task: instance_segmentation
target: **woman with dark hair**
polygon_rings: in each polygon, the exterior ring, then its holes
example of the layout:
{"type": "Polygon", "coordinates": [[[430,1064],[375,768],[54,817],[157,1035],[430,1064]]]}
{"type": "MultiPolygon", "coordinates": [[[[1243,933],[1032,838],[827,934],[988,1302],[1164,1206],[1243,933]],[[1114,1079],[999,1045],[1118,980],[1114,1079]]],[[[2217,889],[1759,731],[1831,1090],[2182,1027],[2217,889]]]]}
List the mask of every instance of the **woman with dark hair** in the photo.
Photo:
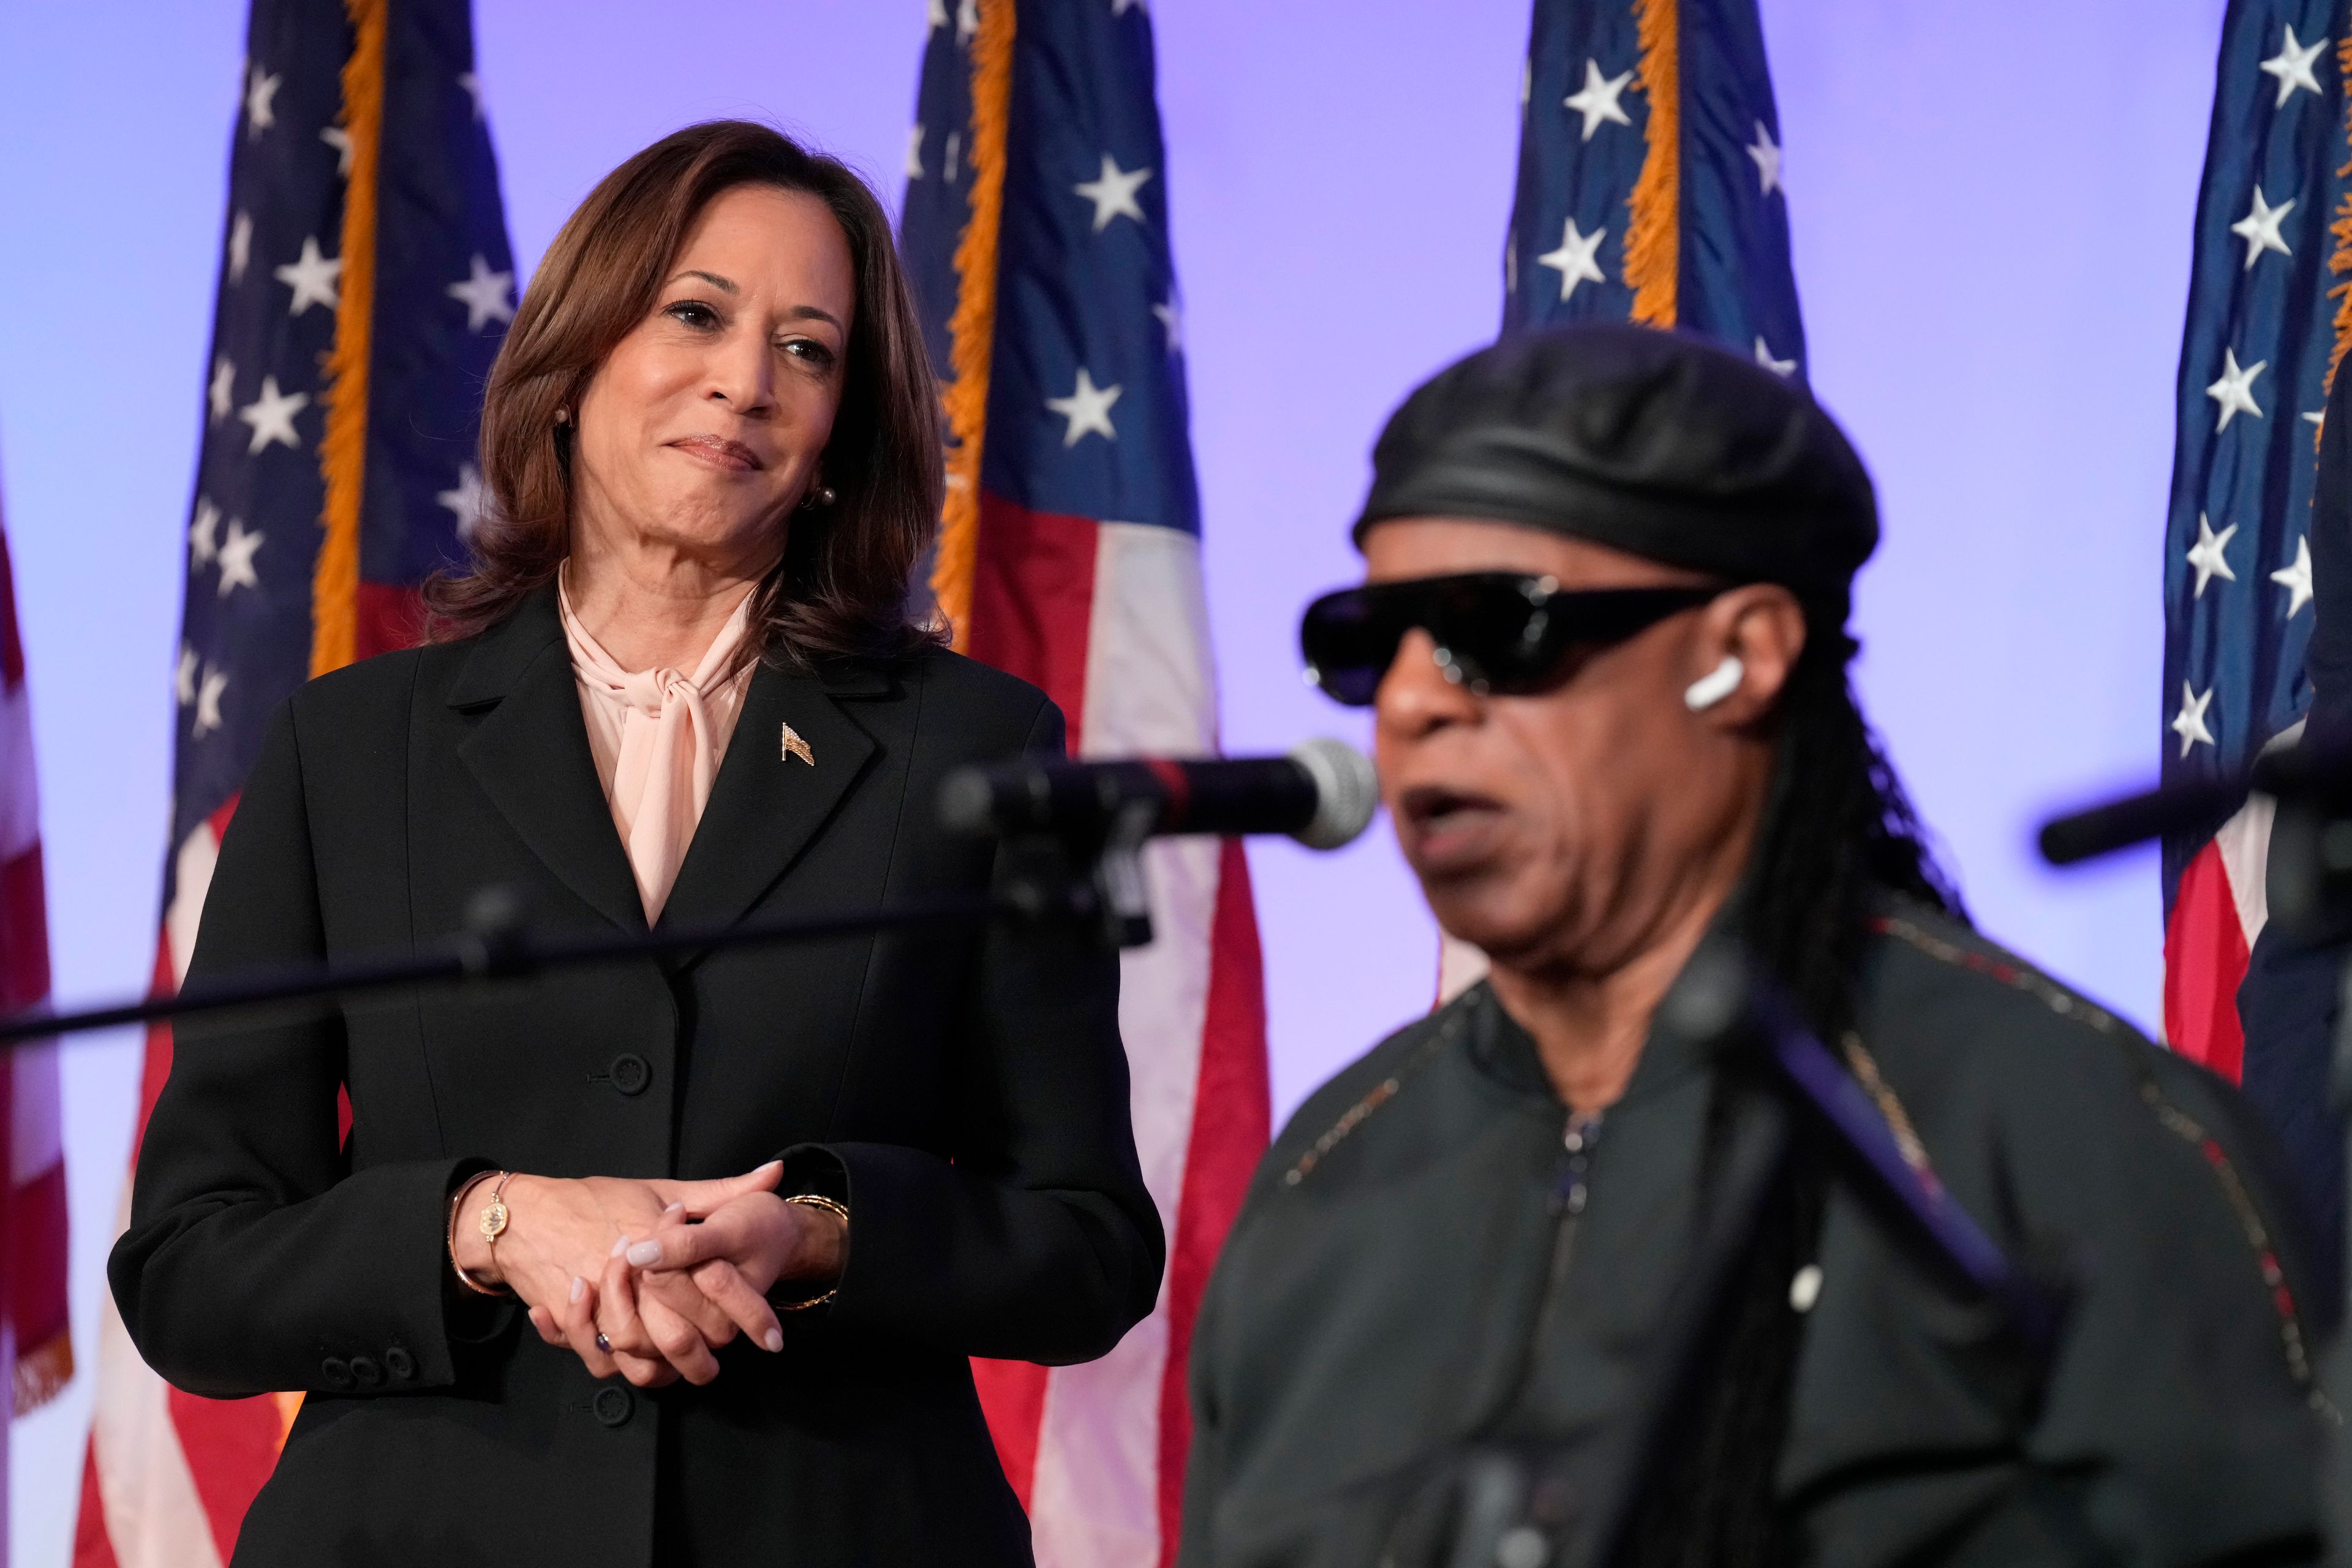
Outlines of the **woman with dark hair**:
{"type": "MultiPolygon", "coordinates": [[[[110,1265],[121,1316],[146,1360],[179,1387],[215,1397],[305,1390],[276,1470],[245,1520],[237,1563],[1026,1563],[1027,1526],[997,1463],[968,1369],[971,1355],[1067,1363],[1102,1355],[1151,1307],[1162,1261],[1161,1227],[1133,1152],[1113,960],[1074,935],[931,927],[906,933],[646,958],[508,986],[273,1023],[187,1026],[142,1142],[131,1223],[110,1265]]],[[[985,888],[992,853],[935,826],[939,782],[961,763],[1062,745],[1063,717],[1038,690],[950,653],[906,615],[907,585],[940,510],[941,466],[933,380],[883,213],[855,174],[762,126],[719,121],[676,133],[609,174],[562,230],[522,302],[486,393],[481,467],[492,499],[467,571],[430,590],[434,641],[314,681],[281,710],[222,846],[191,974],[404,950],[457,933],[478,889],[514,889],[544,933],[703,927],[792,910],[868,906],[985,888]]]]}
{"type": "Polygon", "coordinates": [[[1367,579],[1309,607],[1301,639],[1318,681],[1339,700],[1373,707],[1383,795],[1438,922],[1490,956],[1489,979],[1381,1044],[1307,1100],[1264,1161],[1203,1301],[1192,1352],[1194,1430],[1181,1562],[1188,1568],[1353,1568],[1353,1564],[1672,1565],[2295,1562],[2316,1551],[2318,1400],[2309,1359],[2327,1301],[2287,1242],[2263,1141],[2231,1090],[1972,932],[1850,691],[1849,589],[1879,531],[1869,478],[1841,432],[1803,391],[1732,354],[1650,329],[1593,325],[1511,338],[1438,374],[1391,417],[1357,533],[1367,579]],[[1738,939],[1844,1062],[1904,1146],[2011,1257],[2054,1270],[2067,1315],[2045,1361],[1918,1269],[1804,1143],[1759,1196],[1734,1184],[1760,1115],[1753,1078],[1653,1021],[1664,995],[1711,931],[1738,939]],[[1728,1263],[1727,1287],[1696,1346],[1670,1332],[1696,1258],[1728,1263]],[[1518,1456],[1521,1481],[1465,1486],[1485,1450],[1518,1456]],[[1736,1258],[1714,1250],[1727,1215],[1745,1215],[1736,1258]]]}

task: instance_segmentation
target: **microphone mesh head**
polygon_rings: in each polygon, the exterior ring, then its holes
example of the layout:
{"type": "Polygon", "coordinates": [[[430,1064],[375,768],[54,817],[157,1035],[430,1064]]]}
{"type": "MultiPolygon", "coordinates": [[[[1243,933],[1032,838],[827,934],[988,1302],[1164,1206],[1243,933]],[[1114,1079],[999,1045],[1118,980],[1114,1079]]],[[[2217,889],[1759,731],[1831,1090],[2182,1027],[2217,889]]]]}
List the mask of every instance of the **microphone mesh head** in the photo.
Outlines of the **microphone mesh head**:
{"type": "Polygon", "coordinates": [[[1326,737],[1308,740],[1292,750],[1288,755],[1307,772],[1317,786],[1318,801],[1314,818],[1292,837],[1310,847],[1328,850],[1340,847],[1360,836],[1370,825],[1379,804],[1378,779],[1372,762],[1360,752],[1342,741],[1326,737]]]}

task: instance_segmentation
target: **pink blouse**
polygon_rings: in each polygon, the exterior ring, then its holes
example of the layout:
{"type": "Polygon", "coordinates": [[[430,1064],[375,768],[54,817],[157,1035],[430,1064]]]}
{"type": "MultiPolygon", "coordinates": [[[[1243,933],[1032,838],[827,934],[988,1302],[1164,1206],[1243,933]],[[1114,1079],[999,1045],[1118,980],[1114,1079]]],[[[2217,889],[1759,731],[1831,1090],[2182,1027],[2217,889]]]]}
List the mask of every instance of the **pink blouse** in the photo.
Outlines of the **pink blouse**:
{"type": "Polygon", "coordinates": [[[589,635],[573,612],[568,591],[568,566],[559,576],[559,605],[593,760],[636,881],[648,923],[657,921],[691,842],[736,722],[754,663],[740,657],[751,614],[750,592],[719,633],[690,677],[672,668],[627,672],[589,635]]]}

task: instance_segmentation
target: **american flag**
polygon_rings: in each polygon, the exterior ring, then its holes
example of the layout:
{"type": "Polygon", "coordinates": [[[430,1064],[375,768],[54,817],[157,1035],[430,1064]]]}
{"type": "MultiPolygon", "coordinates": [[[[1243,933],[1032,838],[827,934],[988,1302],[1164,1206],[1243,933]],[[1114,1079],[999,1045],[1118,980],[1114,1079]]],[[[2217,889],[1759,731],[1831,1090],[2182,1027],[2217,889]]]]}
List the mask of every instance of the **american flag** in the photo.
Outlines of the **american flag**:
{"type": "MultiPolygon", "coordinates": [[[[275,706],[310,677],[414,640],[420,625],[415,587],[436,567],[453,561],[482,503],[474,458],[482,387],[513,309],[513,268],[473,58],[469,0],[253,0],[236,128],[198,473],[187,531],[183,640],[173,678],[179,709],[173,833],[153,984],[167,992],[185,973],[220,837],[275,706]]],[[[77,1568],[213,1568],[229,1559],[245,1510],[274,1465],[299,1395],[213,1401],[170,1388],[141,1362],[109,1300],[102,1315],[96,1402],[76,1549],[77,1568]]],[[[140,1127],[170,1069],[172,1034],[160,1025],[149,1033],[140,1127]]]]}
{"type": "MultiPolygon", "coordinates": [[[[0,1066],[0,1166],[7,1176],[0,1190],[0,1387],[11,1391],[0,1424],[37,1408],[61,1390],[75,1370],[68,1321],[67,1203],[56,1047],[45,1041],[14,1050],[0,1066]]],[[[45,886],[28,689],[5,538],[0,535],[0,1012],[16,1013],[45,1005],[50,989],[45,886]]],[[[0,1430],[0,1460],[5,1460],[5,1432],[0,1430]]],[[[0,1563],[7,1558],[5,1540],[0,1540],[0,1563]]]]}
{"type": "MultiPolygon", "coordinates": [[[[1521,86],[1522,131],[1515,199],[1505,250],[1504,331],[1581,320],[1625,321],[1707,335],[1787,377],[1806,378],[1804,337],[1790,258],[1778,115],[1754,0],[1536,0],[1521,86]]],[[[1442,941],[1438,997],[1448,1000],[1484,975],[1485,957],[1450,936],[1442,941]]]]}
{"type": "MultiPolygon", "coordinates": [[[[929,1],[929,32],[908,162],[901,239],[924,310],[950,426],[950,493],[931,585],[962,649],[1042,686],[1067,714],[1078,755],[1207,755],[1217,751],[1216,709],[1200,557],[1200,517],[1189,440],[1181,310],[1170,256],[1165,154],[1155,101],[1152,33],[1143,0],[929,1]]],[[[1156,942],[1124,956],[1120,1008],[1143,1170],[1171,1239],[1169,1271],[1154,1312],[1101,1362],[1062,1369],[980,1362],[974,1371],[1007,1475],[1027,1509],[1043,1568],[1152,1568],[1173,1558],[1189,1428],[1184,1366],[1199,1295],[1269,1131],[1261,957],[1245,861],[1238,842],[1157,840],[1148,853],[1156,942]]]]}
{"type": "MultiPolygon", "coordinates": [[[[2346,203],[2347,111],[2339,59],[2341,6],[2331,0],[2232,0],[2224,24],[2206,165],[2194,230],[2194,264],[2176,397],[2178,433],[2163,562],[2167,631],[2160,703],[2165,781],[2216,777],[2245,768],[2266,744],[2294,732],[2311,701],[2304,661],[2314,622],[2308,527],[2326,394],[2342,342],[2335,274],[2352,267],[2352,239],[2331,244],[2330,221],[2346,203]]],[[[2175,1050],[2235,1080],[2245,1065],[2238,993],[2266,917],[2264,881],[2272,805],[2259,796],[2226,821],[2166,839],[2162,862],[2165,913],[2164,1037],[2175,1050]]],[[[2284,1047],[2325,1053],[2326,1041],[2311,1038],[2284,1047]]]]}
{"type": "Polygon", "coordinates": [[[1805,375],[1804,337],[1790,260],[1778,117],[1754,0],[1536,0],[1522,88],[1522,133],[1517,185],[1505,258],[1505,330],[1589,318],[1694,331],[1722,342],[1786,376],[1805,375]]]}

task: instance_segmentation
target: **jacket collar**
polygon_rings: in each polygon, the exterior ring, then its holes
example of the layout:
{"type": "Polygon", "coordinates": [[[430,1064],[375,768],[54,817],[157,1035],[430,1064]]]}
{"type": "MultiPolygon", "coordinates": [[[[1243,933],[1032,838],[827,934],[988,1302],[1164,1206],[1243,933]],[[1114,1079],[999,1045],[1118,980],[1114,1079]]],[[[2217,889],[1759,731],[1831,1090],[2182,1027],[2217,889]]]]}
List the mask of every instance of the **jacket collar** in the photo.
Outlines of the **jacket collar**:
{"type": "MultiPolygon", "coordinates": [[[[461,758],[500,814],[556,877],[608,921],[624,930],[646,930],[642,903],[593,760],[551,581],[530,593],[510,616],[481,636],[453,682],[446,702],[456,709],[491,709],[459,749],[461,758]]],[[[810,670],[756,668],[709,802],[662,915],[665,927],[723,924],[740,918],[785,873],[858,782],[878,747],[844,706],[845,700],[887,695],[896,684],[884,666],[843,661],[810,670]],[[801,739],[810,762],[787,752],[782,737],[787,723],[801,739]]]]}

